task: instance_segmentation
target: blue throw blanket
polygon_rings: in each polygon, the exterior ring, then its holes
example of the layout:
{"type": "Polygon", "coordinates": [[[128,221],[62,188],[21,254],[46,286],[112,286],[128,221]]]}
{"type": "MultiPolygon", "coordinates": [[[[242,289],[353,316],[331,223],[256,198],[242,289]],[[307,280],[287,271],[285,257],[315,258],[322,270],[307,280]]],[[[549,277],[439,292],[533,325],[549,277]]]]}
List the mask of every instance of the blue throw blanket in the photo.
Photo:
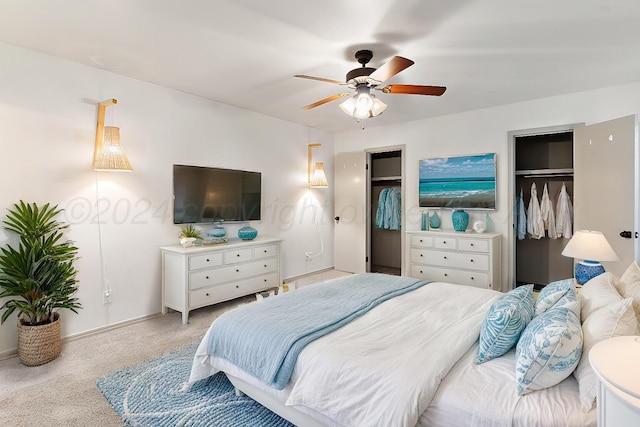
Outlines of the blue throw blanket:
{"type": "Polygon", "coordinates": [[[208,349],[209,354],[226,359],[271,387],[282,389],[288,382],[299,354],[307,344],[343,326],[386,300],[418,288],[428,283],[417,279],[369,273],[342,278],[307,287],[256,303],[241,306],[224,314],[215,321],[211,328],[208,349]]]}

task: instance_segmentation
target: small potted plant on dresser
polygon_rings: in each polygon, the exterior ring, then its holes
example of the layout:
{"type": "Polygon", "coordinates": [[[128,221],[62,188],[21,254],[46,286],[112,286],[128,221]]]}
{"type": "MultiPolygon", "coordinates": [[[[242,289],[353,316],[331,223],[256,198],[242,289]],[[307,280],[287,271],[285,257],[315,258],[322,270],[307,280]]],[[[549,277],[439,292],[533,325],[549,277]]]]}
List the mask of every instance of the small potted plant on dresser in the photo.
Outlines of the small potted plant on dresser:
{"type": "Polygon", "coordinates": [[[22,363],[28,366],[35,366],[50,362],[59,356],[61,349],[60,316],[58,309],[68,309],[76,313],[82,306],[73,295],[78,291],[75,264],[77,249],[71,241],[64,239],[63,231],[69,226],[55,219],[62,210],[47,203],[40,207],[35,203],[28,204],[21,201],[11,207],[3,223],[5,228],[18,234],[19,241],[17,249],[10,245],[0,250],[0,298],[5,298],[5,303],[0,308],[3,312],[1,322],[5,322],[11,314],[18,311],[18,354],[22,363]]]}
{"type": "Polygon", "coordinates": [[[180,240],[180,244],[184,247],[190,247],[195,245],[196,240],[203,239],[202,232],[191,225],[182,228],[179,236],[180,240]]]}

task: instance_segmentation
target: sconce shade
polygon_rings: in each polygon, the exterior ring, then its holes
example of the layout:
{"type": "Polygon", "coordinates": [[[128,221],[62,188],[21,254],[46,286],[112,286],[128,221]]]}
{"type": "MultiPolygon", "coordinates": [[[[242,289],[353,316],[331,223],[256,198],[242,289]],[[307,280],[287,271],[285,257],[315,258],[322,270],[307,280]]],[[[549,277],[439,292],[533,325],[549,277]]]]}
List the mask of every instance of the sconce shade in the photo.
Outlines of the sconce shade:
{"type": "Polygon", "coordinates": [[[103,141],[94,163],[94,169],[97,171],[132,171],[133,169],[123,148],[120,143],[120,130],[118,127],[106,126],[104,128],[104,136],[103,141]]]}
{"type": "Polygon", "coordinates": [[[602,232],[590,230],[580,230],[574,234],[562,252],[562,255],[583,260],[576,263],[575,277],[578,284],[583,284],[592,278],[605,272],[604,267],[599,263],[602,261],[615,261],[619,259],[617,255],[606,239],[602,232]]]}
{"type": "Polygon", "coordinates": [[[324,171],[322,162],[315,162],[315,170],[310,180],[310,184],[311,188],[328,188],[328,182],[324,171]]]}
{"type": "Polygon", "coordinates": [[[317,143],[315,144],[308,144],[308,182],[311,188],[328,188],[328,181],[327,181],[322,162],[316,162],[314,171],[312,167],[313,163],[312,156],[312,149],[316,147],[320,147],[322,145],[317,143]]]}

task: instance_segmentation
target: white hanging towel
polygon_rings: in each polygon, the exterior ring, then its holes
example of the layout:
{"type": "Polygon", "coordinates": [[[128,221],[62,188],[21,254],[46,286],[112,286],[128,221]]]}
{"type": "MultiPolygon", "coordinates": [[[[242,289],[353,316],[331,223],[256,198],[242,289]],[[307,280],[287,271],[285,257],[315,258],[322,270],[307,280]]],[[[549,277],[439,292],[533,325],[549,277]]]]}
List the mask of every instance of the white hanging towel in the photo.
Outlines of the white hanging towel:
{"type": "Polygon", "coordinates": [[[517,199],[517,236],[519,240],[524,240],[526,236],[527,228],[527,221],[525,205],[524,206],[523,191],[521,187],[519,196],[517,199]]]}
{"type": "Polygon", "coordinates": [[[540,208],[545,230],[547,230],[549,239],[557,239],[558,237],[556,227],[554,210],[548,193],[547,183],[544,184],[543,195],[541,201],[540,208]]]}
{"type": "Polygon", "coordinates": [[[558,237],[571,238],[572,236],[572,225],[573,207],[568,193],[567,192],[565,184],[563,183],[561,190],[559,194],[556,209],[556,228],[558,237]]]}
{"type": "Polygon", "coordinates": [[[543,220],[541,215],[540,206],[537,194],[537,188],[535,182],[531,186],[531,196],[528,208],[527,217],[528,220],[527,225],[527,231],[530,238],[539,239],[545,236],[544,225],[543,220]]]}

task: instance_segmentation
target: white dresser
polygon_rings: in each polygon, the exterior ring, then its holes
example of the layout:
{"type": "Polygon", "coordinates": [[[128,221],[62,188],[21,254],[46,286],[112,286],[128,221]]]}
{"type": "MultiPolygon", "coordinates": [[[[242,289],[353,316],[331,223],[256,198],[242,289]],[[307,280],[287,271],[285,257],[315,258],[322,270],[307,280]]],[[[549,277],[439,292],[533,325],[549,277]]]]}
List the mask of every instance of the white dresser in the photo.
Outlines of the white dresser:
{"type": "Polygon", "coordinates": [[[592,367],[598,378],[599,382],[597,398],[598,427],[635,427],[640,426],[640,337],[632,336],[621,336],[608,339],[597,343],[591,350],[588,357],[592,367]]]}
{"type": "Polygon", "coordinates": [[[185,248],[179,245],[161,247],[162,263],[162,293],[163,315],[169,308],[182,312],[182,324],[187,324],[189,311],[201,307],[232,299],[273,287],[278,287],[282,282],[281,255],[281,239],[259,237],[254,240],[246,241],[230,238],[229,243],[212,246],[200,246],[185,248]]]}
{"type": "Polygon", "coordinates": [[[408,247],[408,276],[431,281],[447,282],[497,290],[501,290],[501,233],[489,233],[433,231],[413,231],[407,233],[406,240],[408,247]]]}

